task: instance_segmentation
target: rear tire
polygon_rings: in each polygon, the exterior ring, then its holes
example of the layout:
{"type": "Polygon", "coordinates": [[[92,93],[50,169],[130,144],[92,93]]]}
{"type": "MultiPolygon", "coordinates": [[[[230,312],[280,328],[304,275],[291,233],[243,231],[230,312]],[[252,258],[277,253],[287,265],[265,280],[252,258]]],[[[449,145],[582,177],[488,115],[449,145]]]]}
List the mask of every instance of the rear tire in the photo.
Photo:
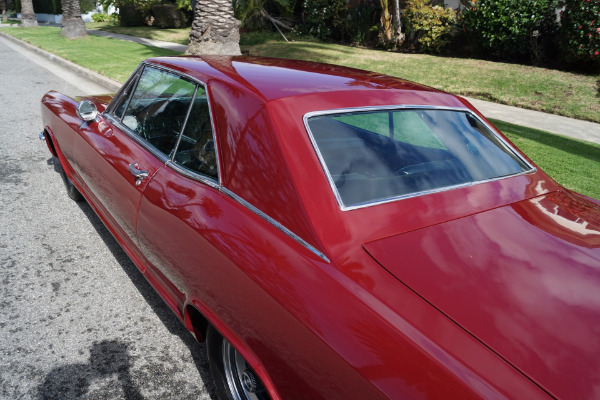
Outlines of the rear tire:
{"type": "Polygon", "coordinates": [[[77,202],[83,202],[85,199],[71,181],[66,174],[62,165],[62,164],[58,158],[58,165],[60,172],[62,178],[65,185],[68,196],[73,200],[77,202]]]}
{"type": "Polygon", "coordinates": [[[207,330],[206,341],[210,368],[215,382],[217,394],[220,400],[270,400],[270,397],[259,377],[242,356],[211,324],[207,330]]]}

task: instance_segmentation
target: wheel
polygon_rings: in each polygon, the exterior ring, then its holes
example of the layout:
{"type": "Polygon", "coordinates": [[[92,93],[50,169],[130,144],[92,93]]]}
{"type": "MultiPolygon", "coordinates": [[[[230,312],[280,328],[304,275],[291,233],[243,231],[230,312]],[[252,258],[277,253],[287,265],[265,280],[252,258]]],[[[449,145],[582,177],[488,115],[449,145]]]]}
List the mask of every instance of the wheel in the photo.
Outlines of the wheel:
{"type": "Polygon", "coordinates": [[[61,163],[58,159],[58,167],[60,171],[61,176],[65,185],[68,196],[73,200],[77,202],[81,202],[85,200],[84,198],[72,182],[67,176],[61,163]]]}
{"type": "Polygon", "coordinates": [[[209,326],[206,337],[207,348],[210,368],[215,382],[217,394],[221,400],[270,400],[270,397],[260,379],[253,369],[249,366],[241,354],[213,327],[209,326]]]}

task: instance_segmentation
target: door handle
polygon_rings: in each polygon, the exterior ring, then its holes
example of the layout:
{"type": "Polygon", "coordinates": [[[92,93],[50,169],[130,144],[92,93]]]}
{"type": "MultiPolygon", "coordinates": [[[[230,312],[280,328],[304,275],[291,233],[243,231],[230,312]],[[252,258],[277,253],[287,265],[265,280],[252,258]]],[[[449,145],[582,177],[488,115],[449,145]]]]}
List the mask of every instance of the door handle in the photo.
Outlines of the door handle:
{"type": "Polygon", "coordinates": [[[130,174],[136,178],[135,186],[139,186],[143,180],[149,176],[148,171],[138,169],[138,167],[137,163],[131,163],[133,164],[129,164],[129,170],[130,174]]]}

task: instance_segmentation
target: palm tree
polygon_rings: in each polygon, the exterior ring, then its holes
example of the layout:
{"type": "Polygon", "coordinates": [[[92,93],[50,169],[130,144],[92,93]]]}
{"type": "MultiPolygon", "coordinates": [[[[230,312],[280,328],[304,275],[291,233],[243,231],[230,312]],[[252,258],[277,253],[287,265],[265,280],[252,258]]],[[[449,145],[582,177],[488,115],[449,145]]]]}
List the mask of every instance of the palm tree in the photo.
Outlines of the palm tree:
{"type": "Polygon", "coordinates": [[[7,23],[8,19],[6,12],[6,0],[0,0],[0,7],[2,11],[2,21],[7,23]]]}
{"type": "Polygon", "coordinates": [[[186,54],[206,55],[210,54],[225,55],[237,55],[241,54],[239,43],[239,30],[240,22],[234,17],[232,4],[232,0],[197,0],[194,9],[194,17],[189,37],[190,43],[186,54]]]}
{"type": "Polygon", "coordinates": [[[67,38],[72,39],[79,38],[88,36],[85,28],[85,24],[81,16],[81,10],[79,0],[61,0],[62,7],[63,11],[61,23],[62,25],[61,34],[67,38]]]}
{"type": "Polygon", "coordinates": [[[38,25],[37,19],[34,10],[32,0],[21,0],[21,15],[22,13],[21,22],[22,27],[37,27],[38,25]]]}
{"type": "Polygon", "coordinates": [[[402,24],[400,14],[401,12],[400,7],[399,0],[394,0],[394,24],[395,28],[394,35],[394,41],[396,45],[400,44],[404,41],[405,37],[404,33],[402,31],[402,24]]]}
{"type": "Polygon", "coordinates": [[[381,9],[380,20],[380,33],[382,42],[387,45],[391,42],[392,38],[392,18],[389,11],[389,0],[379,0],[381,9]]]}

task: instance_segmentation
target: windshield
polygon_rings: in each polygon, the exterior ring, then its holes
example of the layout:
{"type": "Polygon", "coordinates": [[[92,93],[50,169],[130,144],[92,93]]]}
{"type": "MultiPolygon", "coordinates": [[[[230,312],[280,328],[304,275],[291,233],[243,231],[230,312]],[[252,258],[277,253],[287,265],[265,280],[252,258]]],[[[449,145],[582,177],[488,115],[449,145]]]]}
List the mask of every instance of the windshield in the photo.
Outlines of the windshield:
{"type": "Polygon", "coordinates": [[[473,115],[466,111],[431,109],[400,109],[337,113],[307,117],[307,124],[318,153],[342,207],[352,207],[454,187],[519,174],[533,169],[473,115]]]}

